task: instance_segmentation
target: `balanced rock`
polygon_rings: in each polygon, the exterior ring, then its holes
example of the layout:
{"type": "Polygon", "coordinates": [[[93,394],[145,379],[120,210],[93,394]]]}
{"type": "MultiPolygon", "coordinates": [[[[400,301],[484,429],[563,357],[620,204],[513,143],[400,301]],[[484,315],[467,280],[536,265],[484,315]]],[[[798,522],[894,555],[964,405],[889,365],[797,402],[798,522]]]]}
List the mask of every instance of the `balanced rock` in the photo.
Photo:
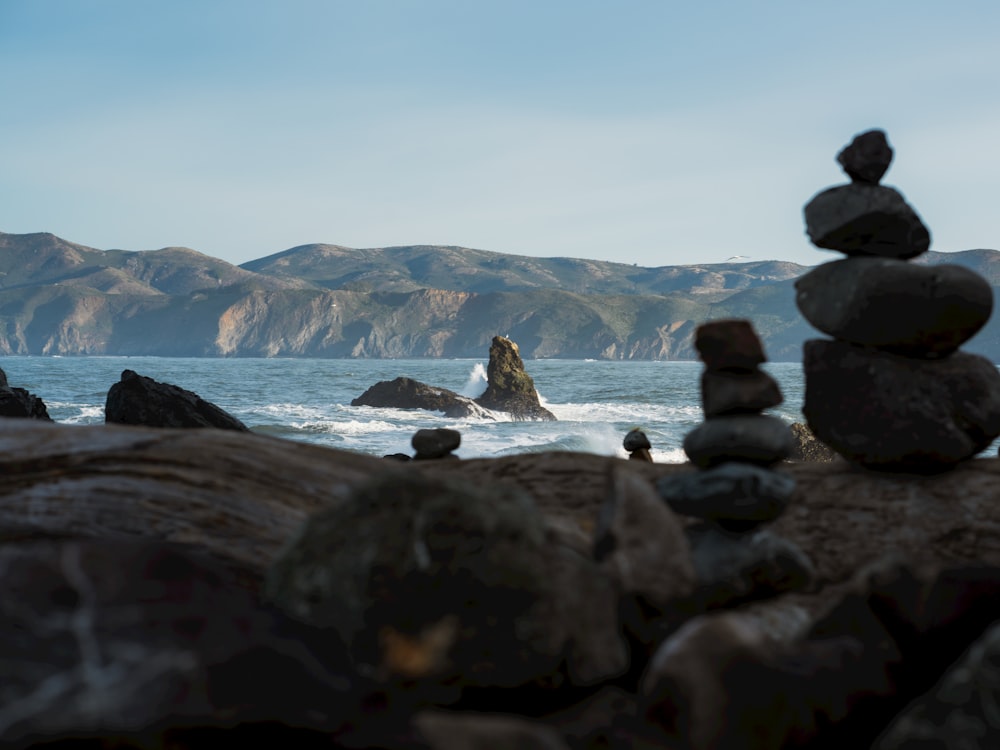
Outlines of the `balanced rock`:
{"type": "Polygon", "coordinates": [[[746,463],[728,462],[704,471],[669,475],[657,481],[657,490],[673,511],[679,514],[713,521],[726,520],[762,523],[773,520],[783,513],[795,491],[796,483],[793,477],[746,463]]]}
{"type": "Polygon", "coordinates": [[[491,343],[487,373],[488,385],[486,391],[475,400],[479,404],[488,409],[509,413],[513,418],[521,420],[555,421],[555,416],[548,410],[541,406],[533,380],[527,373],[516,343],[502,336],[495,336],[491,343]]]}
{"type": "Polygon", "coordinates": [[[784,400],[779,386],[772,376],[761,370],[736,371],[728,370],[710,370],[706,369],[701,376],[701,389],[703,410],[706,417],[711,417],[743,413],[757,413],[765,409],[780,405],[784,400]]]}
{"type": "Polygon", "coordinates": [[[868,468],[927,473],[945,470],[985,449],[1000,433],[1000,371],[984,357],[959,351],[941,359],[917,359],[866,349],[842,341],[808,340],[803,347],[806,384],[803,412],[812,433],[847,459],[868,468]]]}
{"type": "Polygon", "coordinates": [[[955,351],[985,325],[993,309],[992,289],[984,278],[970,269],[955,265],[924,266],[888,258],[858,257],[822,264],[795,281],[796,303],[801,313],[813,326],[835,338],[912,357],[940,357],[955,351]]]}
{"type": "Polygon", "coordinates": [[[461,435],[459,431],[445,428],[421,429],[416,432],[411,441],[413,447],[416,452],[415,459],[421,460],[442,458],[451,456],[452,452],[460,446],[461,440],[461,435]]]}
{"type": "Polygon", "coordinates": [[[211,428],[248,431],[248,427],[235,417],[192,392],[171,384],[162,383],[129,370],[124,370],[119,381],[111,387],[107,395],[105,409],[105,422],[110,423],[170,428],[211,428]]]}
{"type": "Polygon", "coordinates": [[[707,370],[725,370],[748,371],[755,370],[766,358],[760,341],[750,322],[744,319],[724,319],[705,323],[696,328],[694,345],[707,370]]]}
{"type": "Polygon", "coordinates": [[[825,190],[813,197],[804,209],[807,234],[817,247],[839,251],[850,256],[859,255],[906,259],[915,257],[927,251],[930,245],[930,234],[920,218],[899,192],[889,187],[857,182],[825,190]]]}
{"type": "Polygon", "coordinates": [[[22,388],[9,386],[6,374],[0,369],[0,417],[15,417],[39,419],[45,421],[52,421],[47,411],[47,407],[42,399],[22,388]]]}
{"type": "Polygon", "coordinates": [[[449,418],[467,418],[492,419],[496,417],[471,399],[448,389],[433,387],[407,377],[400,377],[390,381],[381,381],[372,386],[360,396],[351,401],[351,406],[361,406],[408,409],[422,409],[438,412],[449,418]]]}
{"type": "Polygon", "coordinates": [[[837,156],[837,160],[853,182],[877,184],[890,166],[894,152],[888,143],[884,130],[873,129],[857,135],[837,156]]]}
{"type": "Polygon", "coordinates": [[[768,415],[748,414],[712,417],[687,434],[683,443],[684,450],[691,462],[701,468],[707,468],[729,461],[740,461],[768,466],[788,457],[794,448],[794,442],[788,427],[780,418],[768,415]]]}
{"type": "Polygon", "coordinates": [[[629,460],[640,460],[648,462],[653,461],[650,451],[651,445],[645,433],[639,428],[632,428],[626,435],[623,441],[623,447],[629,454],[629,460]]]}

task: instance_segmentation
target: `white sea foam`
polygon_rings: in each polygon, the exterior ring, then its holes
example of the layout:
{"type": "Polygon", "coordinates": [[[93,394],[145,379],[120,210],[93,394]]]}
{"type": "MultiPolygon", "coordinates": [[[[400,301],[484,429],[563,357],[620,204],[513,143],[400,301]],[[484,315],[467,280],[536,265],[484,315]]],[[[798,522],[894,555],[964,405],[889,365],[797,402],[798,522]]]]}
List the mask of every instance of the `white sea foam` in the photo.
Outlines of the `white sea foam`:
{"type": "Polygon", "coordinates": [[[483,394],[486,389],[488,382],[486,367],[478,361],[470,372],[466,383],[459,392],[462,395],[471,398],[475,398],[483,394]]]}
{"type": "Polygon", "coordinates": [[[58,421],[69,424],[90,424],[104,421],[104,406],[94,406],[52,403],[48,405],[50,412],[58,408],[75,408],[79,410],[78,414],[60,417],[58,421]]]}

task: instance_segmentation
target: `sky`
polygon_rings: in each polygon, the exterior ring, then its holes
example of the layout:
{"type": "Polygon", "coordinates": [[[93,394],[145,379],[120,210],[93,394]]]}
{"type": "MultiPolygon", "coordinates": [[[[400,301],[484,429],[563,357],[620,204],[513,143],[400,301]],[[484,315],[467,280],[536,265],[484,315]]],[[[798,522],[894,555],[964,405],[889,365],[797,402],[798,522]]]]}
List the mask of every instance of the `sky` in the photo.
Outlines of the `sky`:
{"type": "Polygon", "coordinates": [[[0,0],[0,233],[48,232],[92,248],[137,250],[181,245],[238,264],[312,242],[361,248],[423,244],[454,245],[519,255],[586,258],[658,266],[775,259],[813,265],[840,257],[809,245],[801,208],[819,190],[847,181],[834,158],[856,133],[878,126],[886,131],[896,156],[883,182],[898,187],[931,230],[934,251],[1000,247],[1000,43],[1000,3],[908,0],[815,2],[622,0],[174,0],[0,0]]]}

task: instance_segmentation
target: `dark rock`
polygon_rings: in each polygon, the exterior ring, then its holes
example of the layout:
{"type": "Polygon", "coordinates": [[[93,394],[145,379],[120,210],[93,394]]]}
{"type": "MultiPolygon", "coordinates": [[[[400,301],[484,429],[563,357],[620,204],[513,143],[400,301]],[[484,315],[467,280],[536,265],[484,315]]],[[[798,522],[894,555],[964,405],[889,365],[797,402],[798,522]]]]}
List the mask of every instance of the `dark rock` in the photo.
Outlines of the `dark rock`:
{"type": "MultiPolygon", "coordinates": [[[[856,696],[890,689],[880,662],[855,639],[844,637],[798,643],[773,639],[770,632],[739,612],[728,611],[696,617],[663,642],[652,659],[643,682],[639,707],[648,722],[661,731],[661,747],[682,747],[701,750],[712,748],[739,748],[755,750],[805,746],[801,741],[815,738],[818,728],[846,717],[856,696]]],[[[860,747],[864,745],[827,745],[820,747],[860,747]]]]}
{"type": "Polygon", "coordinates": [[[796,303],[803,316],[816,328],[838,339],[914,357],[941,357],[953,352],[980,330],[990,317],[993,307],[992,289],[987,281],[974,271],[958,265],[923,266],[895,259],[858,257],[820,265],[796,281],[796,303]]]}
{"type": "Polygon", "coordinates": [[[417,681],[426,700],[447,705],[462,687],[510,687],[542,680],[586,685],[625,670],[628,656],[617,628],[614,587],[592,559],[559,542],[530,497],[501,483],[477,487],[407,475],[360,486],[344,502],[312,516],[268,572],[264,593],[290,614],[317,627],[333,628],[350,647],[360,669],[390,680],[417,681]]]}
{"type": "Polygon", "coordinates": [[[675,513],[707,520],[730,520],[761,523],[773,520],[783,513],[795,491],[796,481],[790,476],[746,463],[727,462],[705,471],[675,474],[664,477],[657,482],[657,491],[675,513]]]}
{"type": "Polygon", "coordinates": [[[415,726],[433,750],[569,750],[556,730],[540,722],[521,717],[497,713],[429,711],[420,712],[414,719],[415,726]]]}
{"type": "Polygon", "coordinates": [[[415,459],[437,459],[448,456],[461,445],[461,436],[460,431],[444,428],[435,429],[420,429],[414,435],[411,442],[416,454],[415,459]]]}
{"type": "Polygon", "coordinates": [[[831,462],[840,458],[838,454],[828,446],[817,439],[807,425],[800,423],[794,423],[789,426],[795,441],[795,446],[788,460],[807,462],[831,462]]]}
{"type": "Polygon", "coordinates": [[[739,372],[706,369],[701,377],[702,406],[706,417],[710,417],[746,413],[758,413],[763,410],[779,405],[784,401],[779,385],[769,374],[761,370],[739,372]]]}
{"type": "Polygon", "coordinates": [[[444,388],[433,387],[407,377],[400,377],[390,381],[380,381],[351,402],[351,406],[363,406],[408,409],[422,409],[438,412],[449,418],[462,418],[471,417],[483,419],[492,419],[496,417],[471,399],[444,388]]]}
{"type": "Polygon", "coordinates": [[[121,380],[110,388],[106,398],[105,423],[112,423],[169,428],[211,428],[248,431],[247,427],[239,420],[196,394],[173,385],[159,382],[126,369],[121,376],[121,380]]]}
{"type": "Polygon", "coordinates": [[[527,373],[516,344],[508,339],[500,336],[495,336],[491,344],[489,363],[487,369],[488,386],[485,392],[476,399],[477,403],[486,408],[511,414],[515,419],[526,420],[555,421],[555,416],[540,404],[533,380],[527,373]]]}
{"type": "Polygon", "coordinates": [[[645,433],[639,428],[634,428],[626,434],[623,442],[623,446],[626,451],[630,452],[643,449],[647,450],[651,449],[651,445],[645,433]]]}
{"type": "Polygon", "coordinates": [[[807,235],[817,247],[839,251],[851,256],[859,255],[906,259],[915,257],[927,251],[930,245],[930,234],[919,217],[899,192],[890,187],[860,183],[852,183],[827,189],[813,197],[804,208],[807,235]]]}
{"type": "Polygon", "coordinates": [[[0,746],[21,749],[36,742],[116,736],[144,737],[137,747],[162,747],[165,734],[211,728],[225,729],[243,722],[269,722],[331,734],[345,725],[360,702],[346,676],[347,654],[326,635],[289,622],[280,614],[259,606],[253,593],[239,587],[231,573],[206,560],[161,543],[114,540],[64,540],[0,545],[0,582],[6,594],[0,602],[0,657],[5,669],[0,689],[0,746]]]}
{"type": "Polygon", "coordinates": [[[42,399],[22,388],[10,387],[5,372],[0,369],[0,417],[10,417],[39,419],[45,421],[52,421],[48,414],[46,405],[42,399]]]}
{"type": "Polygon", "coordinates": [[[804,343],[805,394],[803,414],[816,437],[849,460],[871,469],[928,473],[945,470],[985,449],[1000,433],[1000,371],[983,357],[959,351],[943,359],[915,359],[865,349],[840,341],[810,340],[804,343]]]}
{"type": "Polygon", "coordinates": [[[761,343],[749,320],[740,319],[715,320],[698,326],[695,332],[694,345],[701,359],[709,370],[753,370],[766,359],[761,343]]]}
{"type": "Polygon", "coordinates": [[[700,468],[707,468],[729,461],[741,461],[763,465],[771,465],[789,456],[794,448],[794,443],[787,425],[778,417],[766,415],[732,415],[708,419],[686,435],[682,446],[690,461],[700,468]]]}
{"type": "Polygon", "coordinates": [[[808,556],[794,543],[776,535],[766,529],[757,529],[748,533],[732,533],[709,523],[692,525],[686,529],[692,553],[698,585],[696,595],[702,608],[709,609],[734,606],[739,603],[770,597],[787,592],[806,589],[812,584],[815,577],[814,567],[808,556]]]}
{"type": "Polygon", "coordinates": [[[889,145],[884,130],[873,129],[857,135],[837,156],[837,160],[853,182],[877,184],[890,166],[893,155],[893,151],[889,145]]]}
{"type": "Polygon", "coordinates": [[[994,624],[978,639],[960,660],[950,667],[941,680],[931,691],[906,707],[873,746],[875,750],[899,750],[916,747],[965,748],[972,750],[987,750],[1000,746],[1000,714],[996,709],[1000,702],[1000,624],[994,624]]]}
{"type": "Polygon", "coordinates": [[[404,462],[412,460],[410,455],[403,453],[395,453],[393,454],[388,454],[383,456],[383,458],[387,459],[400,461],[404,462]]]}
{"type": "Polygon", "coordinates": [[[697,583],[690,548],[679,518],[666,507],[650,484],[628,474],[613,472],[609,478],[608,499],[599,511],[594,537],[594,558],[623,593],[642,596],[645,601],[659,609],[664,609],[671,603],[690,594],[697,583]]]}

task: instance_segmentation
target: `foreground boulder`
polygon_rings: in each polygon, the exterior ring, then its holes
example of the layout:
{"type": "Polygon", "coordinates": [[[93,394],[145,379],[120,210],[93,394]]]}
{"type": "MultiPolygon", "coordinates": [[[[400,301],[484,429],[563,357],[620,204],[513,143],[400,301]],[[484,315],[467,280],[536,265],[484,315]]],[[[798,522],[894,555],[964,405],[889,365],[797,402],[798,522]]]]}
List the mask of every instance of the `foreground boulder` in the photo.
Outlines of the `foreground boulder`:
{"type": "Polygon", "coordinates": [[[362,670],[380,672],[387,678],[421,679],[427,686],[512,687],[551,677],[565,668],[571,682],[584,685],[623,672],[627,666],[625,647],[618,634],[611,578],[600,575],[596,564],[562,542],[527,495],[510,487],[471,487],[413,476],[379,481],[362,487],[344,503],[311,517],[267,575],[265,595],[293,616],[317,627],[331,628],[349,645],[362,670]]]}
{"type": "Polygon", "coordinates": [[[390,381],[380,381],[367,390],[360,396],[351,401],[351,406],[363,406],[408,409],[423,409],[440,413],[449,418],[462,418],[495,419],[494,415],[477,404],[474,400],[447,389],[430,386],[407,377],[399,377],[390,381]]]}
{"type": "Polygon", "coordinates": [[[556,417],[548,410],[541,406],[533,380],[527,373],[516,343],[504,337],[496,336],[492,340],[487,371],[488,385],[486,391],[475,401],[486,408],[511,414],[515,419],[524,420],[555,421],[556,417]]]}
{"type": "Polygon", "coordinates": [[[0,602],[0,658],[5,668],[0,690],[0,746],[20,749],[44,740],[118,737],[124,747],[186,746],[201,734],[249,722],[294,746],[309,736],[319,737],[343,729],[357,700],[351,700],[345,652],[272,611],[263,608],[223,568],[162,543],[109,540],[66,540],[0,545],[0,585],[6,593],[0,602]]]}
{"type": "Polygon", "coordinates": [[[22,388],[9,387],[6,374],[0,369],[0,417],[22,417],[52,421],[48,414],[46,405],[42,399],[22,388]]]}
{"type": "Polygon", "coordinates": [[[248,427],[235,417],[190,391],[140,375],[131,370],[124,370],[120,380],[109,389],[105,409],[105,422],[110,423],[176,428],[212,428],[243,431],[249,431],[248,427]]]}

